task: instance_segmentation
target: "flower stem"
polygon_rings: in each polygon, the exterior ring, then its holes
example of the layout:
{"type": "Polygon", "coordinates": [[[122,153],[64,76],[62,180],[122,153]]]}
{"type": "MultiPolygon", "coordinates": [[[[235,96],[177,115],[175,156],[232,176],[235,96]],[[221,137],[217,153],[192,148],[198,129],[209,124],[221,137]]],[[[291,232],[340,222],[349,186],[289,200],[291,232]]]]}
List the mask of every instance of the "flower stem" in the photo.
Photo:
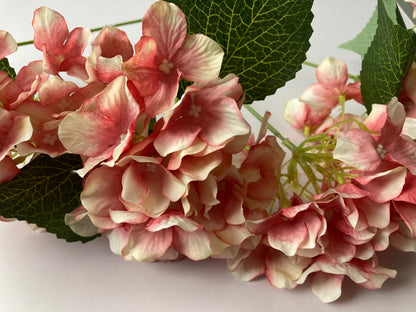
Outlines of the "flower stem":
{"type": "MultiPolygon", "coordinates": [[[[296,150],[297,148],[289,139],[284,137],[279,131],[270,124],[268,122],[267,127],[276,137],[278,137],[282,142],[282,144],[292,151],[296,150]]],[[[246,104],[242,105],[255,117],[261,122],[262,121],[262,117],[255,109],[251,107],[251,105],[246,104]]]]}
{"type": "MultiPolygon", "coordinates": [[[[137,20],[133,20],[109,25],[107,26],[115,27],[119,27],[128,25],[132,24],[141,23],[142,21],[142,19],[135,19],[137,20]]],[[[32,40],[27,40],[29,41],[25,41],[17,43],[18,46],[21,46],[33,44],[35,42],[32,40]]],[[[102,27],[98,27],[90,29],[91,32],[96,32],[101,30],[106,26],[100,26],[102,27]]]]}

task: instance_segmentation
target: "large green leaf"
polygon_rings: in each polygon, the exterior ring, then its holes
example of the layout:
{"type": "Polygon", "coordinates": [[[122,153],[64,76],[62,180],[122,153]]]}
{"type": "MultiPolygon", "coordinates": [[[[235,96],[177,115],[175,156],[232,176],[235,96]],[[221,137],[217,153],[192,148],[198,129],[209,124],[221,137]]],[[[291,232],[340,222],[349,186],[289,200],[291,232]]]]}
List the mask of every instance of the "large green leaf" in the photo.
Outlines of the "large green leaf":
{"type": "Polygon", "coordinates": [[[57,238],[62,238],[69,242],[79,241],[86,242],[97,237],[81,237],[74,233],[64,222],[64,216],[80,205],[80,193],[82,190],[82,179],[72,171],[82,167],[82,162],[79,156],[71,154],[66,154],[53,159],[44,154],[39,156],[23,169],[13,180],[0,184],[0,215],[4,217],[27,221],[29,223],[33,223],[40,227],[46,228],[48,232],[56,234],[57,238]]]}
{"type": "Polygon", "coordinates": [[[6,72],[10,78],[15,79],[16,75],[14,68],[13,68],[10,66],[7,58],[4,58],[0,60],[0,71],[6,72]]]}
{"type": "Polygon", "coordinates": [[[310,9],[314,0],[171,0],[178,5],[187,17],[189,33],[203,33],[218,42],[225,51],[225,55],[221,75],[224,76],[229,73],[234,73],[240,77],[240,81],[246,93],[246,103],[250,104],[255,100],[262,100],[268,95],[274,94],[277,89],[285,85],[287,81],[293,79],[296,73],[301,67],[306,58],[306,53],[310,46],[309,39],[312,33],[311,23],[313,15],[310,9]]]}
{"type": "MultiPolygon", "coordinates": [[[[369,21],[359,34],[353,39],[340,45],[339,47],[345,49],[358,53],[363,58],[369,47],[374,38],[377,29],[378,13],[378,7],[376,7],[372,16],[369,21]]],[[[386,11],[391,20],[396,24],[404,25],[404,23],[396,5],[395,1],[388,0],[383,3],[386,11]]]]}
{"type": "Polygon", "coordinates": [[[376,33],[372,42],[362,62],[361,81],[361,89],[363,101],[369,113],[371,109],[371,105],[375,103],[386,104],[390,101],[392,97],[397,96],[401,91],[403,79],[408,72],[414,59],[416,51],[416,35],[413,30],[408,30],[399,22],[396,26],[387,13],[383,1],[378,0],[378,25],[376,33]]]}

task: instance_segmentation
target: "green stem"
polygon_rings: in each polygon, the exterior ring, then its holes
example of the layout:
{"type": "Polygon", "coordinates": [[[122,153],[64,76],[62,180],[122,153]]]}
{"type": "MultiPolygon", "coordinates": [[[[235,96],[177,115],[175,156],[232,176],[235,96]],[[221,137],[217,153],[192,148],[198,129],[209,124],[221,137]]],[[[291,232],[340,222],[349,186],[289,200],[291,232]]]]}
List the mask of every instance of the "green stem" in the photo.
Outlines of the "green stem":
{"type": "MultiPolygon", "coordinates": [[[[143,22],[142,21],[142,19],[137,19],[135,20],[134,20],[118,23],[110,25],[108,26],[115,27],[119,27],[134,24],[143,22]]],[[[33,44],[35,42],[32,40],[28,40],[30,41],[25,41],[17,43],[18,46],[21,46],[33,44]]],[[[96,32],[101,30],[106,26],[103,26],[99,27],[90,29],[92,33],[93,32],[96,32]]]]}

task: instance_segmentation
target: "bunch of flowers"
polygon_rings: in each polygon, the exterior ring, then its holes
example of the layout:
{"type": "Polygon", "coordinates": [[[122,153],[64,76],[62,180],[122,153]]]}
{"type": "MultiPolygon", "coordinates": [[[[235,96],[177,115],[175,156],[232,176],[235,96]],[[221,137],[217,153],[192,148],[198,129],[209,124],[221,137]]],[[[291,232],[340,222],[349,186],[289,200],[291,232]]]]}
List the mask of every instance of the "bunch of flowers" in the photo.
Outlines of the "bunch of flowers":
{"type": "MultiPolygon", "coordinates": [[[[412,65],[416,46],[415,33],[407,32],[413,43],[408,62],[403,66],[398,86],[385,102],[369,101],[364,84],[376,90],[378,81],[368,84],[368,77],[376,74],[364,70],[369,61],[363,61],[362,81],[349,82],[347,67],[342,61],[328,56],[316,69],[317,81],[298,97],[286,103],[285,118],[288,123],[305,134],[305,140],[297,146],[268,124],[269,112],[261,118],[261,132],[255,136],[241,112],[244,104],[246,98],[256,99],[236,74],[245,73],[253,64],[242,62],[236,73],[221,75],[224,47],[204,34],[187,34],[188,25],[184,14],[175,4],[159,1],[153,4],[142,18],[142,38],[133,47],[123,30],[110,26],[104,27],[91,43],[89,57],[84,56],[84,51],[91,39],[91,31],[85,27],[68,30],[64,17],[45,6],[35,11],[33,21],[35,47],[43,52],[43,60],[32,61],[15,75],[5,57],[17,50],[17,44],[8,32],[0,30],[0,131],[0,213],[2,221],[24,220],[70,241],[79,240],[85,242],[102,234],[108,238],[111,250],[127,260],[144,261],[217,258],[227,260],[229,270],[245,282],[263,274],[277,288],[293,288],[310,278],[313,292],[324,302],[334,301],[341,295],[341,285],[345,275],[365,288],[379,288],[387,278],[395,277],[396,271],[378,265],[377,253],[387,249],[390,244],[404,251],[416,251],[416,65],[412,65]],[[366,105],[368,114],[361,116],[344,113],[349,99],[366,105]],[[65,81],[62,72],[74,78],[65,81]]],[[[379,0],[379,30],[386,26],[386,9],[379,0]]]]}

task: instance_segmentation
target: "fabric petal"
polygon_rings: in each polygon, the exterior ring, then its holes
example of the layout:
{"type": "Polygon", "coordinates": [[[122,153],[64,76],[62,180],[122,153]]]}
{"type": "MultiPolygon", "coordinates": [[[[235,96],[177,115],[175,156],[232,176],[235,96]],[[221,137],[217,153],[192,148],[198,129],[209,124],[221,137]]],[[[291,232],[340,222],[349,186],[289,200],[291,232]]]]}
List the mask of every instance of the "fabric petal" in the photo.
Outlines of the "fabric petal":
{"type": "Polygon", "coordinates": [[[312,291],[322,302],[327,303],[332,302],[336,300],[340,297],[341,293],[341,287],[344,275],[329,274],[321,272],[317,272],[313,274],[311,282],[312,291]]]}
{"type": "Polygon", "coordinates": [[[186,37],[187,25],[185,16],[181,10],[174,4],[163,1],[158,1],[151,5],[148,9],[143,17],[142,25],[143,35],[155,38],[158,46],[158,52],[159,58],[164,59],[171,60],[182,45],[186,37]]]}
{"type": "Polygon", "coordinates": [[[343,87],[344,88],[348,80],[348,72],[346,64],[342,61],[332,57],[328,57],[316,68],[316,76],[319,82],[323,85],[328,88],[337,88],[340,92],[343,87]]]}
{"type": "Polygon", "coordinates": [[[9,156],[5,156],[4,158],[0,160],[0,183],[6,182],[12,180],[20,171],[20,169],[16,167],[16,166],[13,161],[9,156]]]}
{"type": "Polygon", "coordinates": [[[0,30],[0,60],[4,58],[6,56],[16,51],[18,47],[16,42],[14,38],[13,38],[11,34],[4,30],[0,30]]]}
{"type": "Polygon", "coordinates": [[[68,28],[65,20],[62,15],[53,10],[46,7],[42,7],[34,11],[34,17],[32,23],[34,30],[34,44],[37,49],[41,51],[46,50],[51,54],[58,55],[62,53],[63,45],[68,35],[68,28]]]}
{"type": "Polygon", "coordinates": [[[194,231],[187,231],[177,227],[174,230],[174,235],[173,245],[175,249],[189,258],[196,261],[208,258],[212,253],[210,246],[210,241],[209,236],[207,232],[199,229],[194,231]]]}
{"type": "Polygon", "coordinates": [[[172,242],[172,228],[165,229],[157,232],[148,232],[143,224],[133,226],[129,236],[128,242],[125,248],[123,249],[122,254],[125,260],[132,260],[142,262],[152,262],[162,257],[170,246],[172,242]]]}
{"type": "Polygon", "coordinates": [[[360,129],[351,129],[344,135],[339,135],[337,141],[336,146],[333,152],[333,157],[360,170],[367,171],[373,171],[381,164],[381,158],[377,151],[378,144],[369,133],[360,129]]]}
{"type": "Polygon", "coordinates": [[[201,81],[214,79],[218,77],[220,71],[224,53],[221,47],[215,41],[204,35],[200,34],[194,34],[186,37],[183,45],[175,56],[172,61],[182,74],[183,78],[190,81],[201,81]]]}

